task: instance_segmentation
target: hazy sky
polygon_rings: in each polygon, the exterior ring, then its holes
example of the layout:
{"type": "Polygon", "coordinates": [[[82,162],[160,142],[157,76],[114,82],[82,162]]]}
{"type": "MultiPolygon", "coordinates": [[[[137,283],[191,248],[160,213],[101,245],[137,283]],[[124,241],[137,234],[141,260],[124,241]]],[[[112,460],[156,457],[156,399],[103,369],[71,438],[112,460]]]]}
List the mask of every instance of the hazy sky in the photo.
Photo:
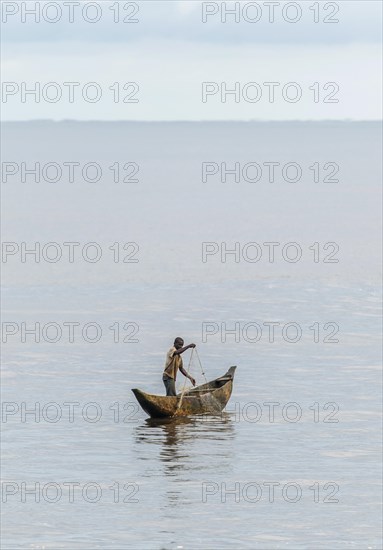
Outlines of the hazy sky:
{"type": "Polygon", "coordinates": [[[119,13],[114,2],[2,2],[3,120],[53,119],[142,120],[361,119],[380,119],[381,69],[381,1],[357,1],[317,2],[306,0],[299,2],[228,2],[170,1],[118,2],[119,13]],[[34,87],[40,85],[39,103],[34,95],[22,93],[34,87]],[[208,93],[202,101],[203,82],[208,82],[208,93]],[[225,5],[227,10],[237,9],[236,15],[224,14],[225,5]],[[36,14],[25,13],[36,5],[36,14]],[[68,101],[71,88],[74,102],[68,101]],[[134,83],[124,91],[124,83],[134,83]],[[98,93],[101,99],[92,102],[98,93]],[[225,90],[234,92],[225,96],[225,90]]]}

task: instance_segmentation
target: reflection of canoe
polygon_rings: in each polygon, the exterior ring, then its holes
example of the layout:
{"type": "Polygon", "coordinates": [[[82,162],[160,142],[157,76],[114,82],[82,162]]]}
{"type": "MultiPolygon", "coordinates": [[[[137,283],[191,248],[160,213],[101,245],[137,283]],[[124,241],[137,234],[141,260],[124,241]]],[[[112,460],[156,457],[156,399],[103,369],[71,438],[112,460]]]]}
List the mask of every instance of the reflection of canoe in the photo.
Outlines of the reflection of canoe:
{"type": "Polygon", "coordinates": [[[163,396],[148,394],[138,389],[132,390],[139,403],[145,412],[152,418],[158,418],[220,413],[225,407],[232,393],[233,380],[236,367],[234,366],[229,369],[225,375],[210,382],[185,391],[181,400],[181,392],[174,397],[170,396],[163,396]]]}

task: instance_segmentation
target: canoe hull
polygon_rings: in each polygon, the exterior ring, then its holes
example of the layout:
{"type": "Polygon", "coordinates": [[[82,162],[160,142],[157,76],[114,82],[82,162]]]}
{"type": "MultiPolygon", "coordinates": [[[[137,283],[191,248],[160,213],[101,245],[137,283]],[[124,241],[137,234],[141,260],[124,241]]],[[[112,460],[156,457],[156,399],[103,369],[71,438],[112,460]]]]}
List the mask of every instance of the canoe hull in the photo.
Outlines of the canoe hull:
{"type": "Polygon", "coordinates": [[[181,399],[181,393],[174,397],[170,396],[163,396],[148,394],[138,389],[132,389],[137,400],[145,412],[152,418],[156,418],[179,417],[193,415],[219,414],[225,407],[230,398],[232,392],[234,375],[236,367],[231,367],[224,376],[185,392],[181,399]]]}

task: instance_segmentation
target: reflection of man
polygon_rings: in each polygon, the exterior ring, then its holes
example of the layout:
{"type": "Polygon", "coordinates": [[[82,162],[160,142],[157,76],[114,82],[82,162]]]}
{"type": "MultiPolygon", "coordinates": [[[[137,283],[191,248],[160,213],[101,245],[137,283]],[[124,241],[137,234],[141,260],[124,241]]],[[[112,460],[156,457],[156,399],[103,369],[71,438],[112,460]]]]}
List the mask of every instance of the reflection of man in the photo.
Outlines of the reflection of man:
{"type": "Polygon", "coordinates": [[[194,348],[197,346],[193,343],[184,347],[184,340],[178,336],[174,341],[174,346],[167,352],[165,366],[163,374],[163,380],[166,390],[166,396],[176,396],[175,382],[178,370],[192,382],[193,386],[195,386],[195,379],[184,370],[181,355],[183,352],[190,348],[194,348]]]}

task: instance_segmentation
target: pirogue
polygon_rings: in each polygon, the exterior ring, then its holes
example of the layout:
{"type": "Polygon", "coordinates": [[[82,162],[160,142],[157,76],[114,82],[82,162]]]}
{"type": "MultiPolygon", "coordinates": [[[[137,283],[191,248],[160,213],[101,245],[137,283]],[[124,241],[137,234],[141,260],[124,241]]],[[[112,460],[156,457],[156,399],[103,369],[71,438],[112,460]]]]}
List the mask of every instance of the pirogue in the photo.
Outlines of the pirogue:
{"type": "Polygon", "coordinates": [[[232,366],[224,375],[209,382],[173,396],[161,396],[146,393],[138,389],[131,389],[142,408],[150,417],[154,418],[177,417],[182,416],[212,414],[218,414],[224,409],[231,396],[236,366],[232,366]]]}

